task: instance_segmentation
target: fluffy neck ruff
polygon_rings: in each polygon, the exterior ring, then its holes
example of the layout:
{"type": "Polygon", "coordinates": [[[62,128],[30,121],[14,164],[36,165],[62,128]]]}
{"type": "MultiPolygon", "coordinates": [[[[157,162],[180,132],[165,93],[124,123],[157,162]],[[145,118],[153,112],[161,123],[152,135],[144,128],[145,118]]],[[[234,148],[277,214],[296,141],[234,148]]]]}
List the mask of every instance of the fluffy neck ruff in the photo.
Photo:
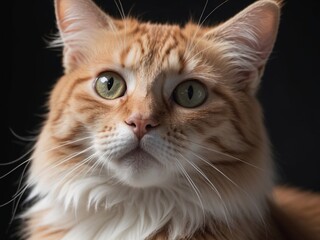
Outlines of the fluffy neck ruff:
{"type": "Polygon", "coordinates": [[[42,196],[38,202],[27,212],[26,217],[31,218],[35,215],[45,212],[45,214],[41,214],[41,218],[37,227],[48,226],[54,231],[65,231],[64,240],[82,239],[137,240],[145,239],[166,228],[170,239],[179,239],[192,236],[195,232],[205,228],[215,230],[214,221],[227,225],[229,229],[235,228],[235,223],[244,218],[250,218],[257,222],[263,222],[266,196],[265,188],[254,183],[256,190],[254,194],[244,194],[242,190],[232,196],[225,195],[217,196],[216,192],[199,184],[199,194],[194,193],[186,181],[177,182],[168,187],[141,189],[136,189],[108,181],[102,177],[95,176],[64,182],[63,186],[59,183],[48,186],[38,184],[34,186],[32,196],[42,196]]]}

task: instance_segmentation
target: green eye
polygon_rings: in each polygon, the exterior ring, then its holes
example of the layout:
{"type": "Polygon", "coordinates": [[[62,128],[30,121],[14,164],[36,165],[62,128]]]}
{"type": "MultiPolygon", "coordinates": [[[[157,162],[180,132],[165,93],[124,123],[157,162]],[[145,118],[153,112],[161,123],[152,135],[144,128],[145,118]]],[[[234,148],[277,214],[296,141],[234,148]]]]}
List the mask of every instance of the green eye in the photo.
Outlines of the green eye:
{"type": "Polygon", "coordinates": [[[120,97],[123,96],[126,90],[126,86],[125,82],[122,77],[117,74],[113,72],[102,72],[97,78],[94,84],[94,87],[98,95],[103,98],[110,100],[112,100],[120,97]]]}
{"type": "Polygon", "coordinates": [[[205,101],[207,96],[207,92],[206,88],[203,84],[196,80],[188,80],[179,84],[175,89],[173,93],[173,98],[177,104],[181,105],[183,107],[188,108],[192,108],[196,107],[200,105],[205,101]]]}

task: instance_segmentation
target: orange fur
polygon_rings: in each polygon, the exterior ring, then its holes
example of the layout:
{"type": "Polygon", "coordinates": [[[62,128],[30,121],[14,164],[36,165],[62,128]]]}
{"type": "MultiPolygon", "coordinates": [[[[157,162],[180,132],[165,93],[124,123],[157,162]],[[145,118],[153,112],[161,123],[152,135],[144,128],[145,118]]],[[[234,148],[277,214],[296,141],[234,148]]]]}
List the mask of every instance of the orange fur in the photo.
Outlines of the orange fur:
{"type": "MultiPolygon", "coordinates": [[[[273,185],[273,171],[267,135],[263,123],[262,111],[255,95],[265,65],[275,40],[279,17],[280,1],[260,0],[227,22],[213,27],[203,27],[190,23],[183,27],[139,22],[134,19],[115,20],[106,15],[88,0],[56,0],[56,12],[58,24],[64,45],[64,57],[65,75],[61,77],[50,96],[48,117],[38,140],[30,172],[30,182],[36,186],[36,194],[44,203],[37,205],[28,215],[28,239],[60,239],[78,227],[78,220],[74,213],[80,212],[89,218],[105,211],[107,217],[116,207],[108,209],[108,196],[104,196],[104,207],[97,201],[94,206],[89,205],[98,197],[90,199],[90,189],[85,189],[76,200],[68,196],[69,192],[82,187],[72,185],[88,177],[105,177],[107,182],[99,183],[107,188],[128,189],[133,194],[154,191],[160,195],[168,189],[157,191],[163,186],[169,186],[192,180],[195,186],[200,187],[199,194],[192,184],[185,209],[151,232],[147,238],[151,240],[169,240],[174,217],[181,217],[176,223],[187,221],[175,239],[240,240],[287,239],[281,234],[288,234],[294,239],[299,236],[315,240],[319,235],[319,208],[314,210],[320,196],[283,189],[277,189],[274,196],[276,203],[269,199],[273,185]],[[133,170],[141,167],[142,171],[131,178],[125,178],[126,164],[115,170],[104,166],[105,162],[117,160],[117,155],[111,158],[114,149],[120,148],[118,155],[128,150],[123,145],[135,136],[131,131],[132,125],[128,126],[127,119],[139,115],[141,120],[156,119],[158,124],[148,128],[158,140],[147,155],[150,161],[140,163],[133,170]],[[203,104],[193,109],[178,106],[172,97],[172,92],[182,81],[195,79],[205,85],[208,96],[203,104]],[[127,92],[117,99],[107,100],[99,96],[92,87],[100,73],[107,71],[117,72],[126,82],[127,92]],[[174,180],[145,187],[132,185],[134,181],[145,175],[146,182],[158,177],[160,181],[176,165],[171,165],[177,159],[182,172],[178,170],[171,176],[174,180]],[[186,220],[182,218],[192,210],[200,216],[198,203],[194,203],[197,194],[206,220],[194,229],[188,230],[195,215],[186,220]],[[150,169],[156,173],[150,177],[144,169],[156,158],[158,154],[165,164],[150,169]],[[62,224],[56,221],[50,222],[50,217],[59,219],[60,212],[68,216],[69,224],[62,224]],[[105,157],[101,165],[95,163],[88,152],[105,157]],[[74,9],[89,10],[85,18],[73,13],[74,9]],[[288,226],[298,232],[294,234],[286,232],[288,226]],[[117,139],[125,130],[128,134],[122,139],[117,139]],[[118,146],[106,148],[119,140],[118,146]],[[300,207],[296,205],[303,200],[306,204],[300,207]],[[70,204],[75,212],[69,213],[70,204]],[[83,200],[84,206],[77,206],[83,200]],[[95,167],[102,165],[98,172],[95,167]],[[200,194],[206,202],[201,202],[200,194]],[[110,172],[115,175],[109,177],[110,172]]],[[[131,197],[128,209],[119,208],[119,214],[136,208],[131,197]]],[[[161,209],[163,205],[160,199],[157,206],[147,210],[161,209]]],[[[178,209],[183,203],[179,201],[171,211],[178,209]]],[[[147,215],[145,222],[153,218],[147,215]]]]}
{"type": "Polygon", "coordinates": [[[279,227],[286,235],[288,239],[297,240],[303,239],[306,240],[316,240],[320,239],[320,197],[319,193],[314,193],[309,191],[305,191],[293,188],[285,187],[279,187],[274,190],[275,209],[274,213],[277,223],[279,227]]]}

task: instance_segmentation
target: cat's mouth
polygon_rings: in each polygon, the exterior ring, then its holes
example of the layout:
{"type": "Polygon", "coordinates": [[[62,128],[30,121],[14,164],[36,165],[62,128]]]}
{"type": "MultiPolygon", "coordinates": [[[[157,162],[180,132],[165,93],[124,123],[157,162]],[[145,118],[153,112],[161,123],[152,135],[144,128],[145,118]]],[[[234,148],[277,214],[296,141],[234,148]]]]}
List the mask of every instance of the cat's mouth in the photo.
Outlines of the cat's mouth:
{"type": "Polygon", "coordinates": [[[140,147],[137,147],[127,153],[122,157],[115,162],[115,175],[121,182],[133,187],[143,188],[148,187],[161,185],[168,181],[170,178],[169,174],[162,170],[160,160],[154,157],[149,153],[145,150],[140,147]]]}
{"type": "Polygon", "coordinates": [[[129,166],[133,166],[137,168],[141,168],[145,167],[151,163],[152,162],[153,163],[158,162],[156,158],[155,158],[150,154],[141,148],[139,147],[137,147],[124,155],[123,157],[119,159],[119,163],[121,164],[125,164],[129,166]]]}

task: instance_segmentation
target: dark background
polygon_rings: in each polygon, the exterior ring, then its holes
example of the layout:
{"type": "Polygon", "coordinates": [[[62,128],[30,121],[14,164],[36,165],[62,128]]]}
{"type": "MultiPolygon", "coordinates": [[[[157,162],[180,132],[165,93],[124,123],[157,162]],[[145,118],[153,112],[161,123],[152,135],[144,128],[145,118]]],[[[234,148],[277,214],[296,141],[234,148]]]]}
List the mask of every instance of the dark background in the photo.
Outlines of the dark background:
{"type": "MultiPolygon", "coordinates": [[[[267,67],[259,94],[259,98],[264,108],[266,125],[273,145],[274,157],[279,175],[278,182],[320,192],[319,144],[320,130],[320,99],[319,95],[320,77],[320,45],[319,30],[320,16],[317,12],[318,0],[309,1],[287,0],[284,5],[282,15],[280,29],[275,48],[267,67]]],[[[12,15],[12,41],[11,76],[9,81],[8,98],[8,122],[4,129],[8,138],[6,147],[7,153],[0,161],[4,163],[11,161],[19,157],[32,147],[33,139],[39,130],[43,116],[46,111],[44,106],[49,92],[58,77],[62,75],[61,60],[61,51],[46,49],[46,41],[56,32],[53,5],[53,0],[35,0],[31,1],[15,0],[13,4],[12,15]]],[[[197,21],[205,4],[205,0],[173,0],[169,1],[161,0],[122,0],[125,14],[130,11],[132,16],[138,16],[142,19],[160,22],[172,22],[183,23],[192,18],[197,21]]],[[[227,19],[254,1],[229,0],[209,17],[205,24],[218,22],[227,19]]],[[[24,165],[6,177],[0,179],[1,188],[0,197],[0,204],[4,204],[12,199],[17,189],[24,165]]],[[[12,215],[13,204],[9,203],[0,208],[1,233],[0,239],[7,239],[9,235],[15,235],[17,220],[8,226],[12,215]]],[[[113,0],[97,0],[96,2],[113,16],[120,16],[113,0]]],[[[24,160],[18,162],[7,166],[0,166],[0,177],[17,166],[24,160]]],[[[220,4],[222,0],[209,0],[204,16],[220,4]]],[[[19,214],[22,207],[18,207],[19,214]]]]}

